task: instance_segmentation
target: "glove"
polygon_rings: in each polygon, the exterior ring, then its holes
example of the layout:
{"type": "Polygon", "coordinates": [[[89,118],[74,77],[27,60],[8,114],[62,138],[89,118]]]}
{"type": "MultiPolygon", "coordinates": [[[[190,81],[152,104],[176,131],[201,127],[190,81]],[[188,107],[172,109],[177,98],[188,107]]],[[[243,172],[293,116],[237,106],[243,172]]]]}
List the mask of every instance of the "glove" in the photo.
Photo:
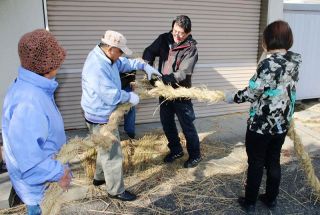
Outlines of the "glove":
{"type": "Polygon", "coordinates": [[[231,91],[225,93],[225,101],[230,104],[234,103],[235,92],[234,94],[234,92],[229,92],[231,91]]]}
{"type": "Polygon", "coordinates": [[[173,73],[172,73],[168,75],[163,75],[162,77],[162,81],[165,85],[169,85],[174,86],[177,82],[175,78],[173,73]]]}
{"type": "Polygon", "coordinates": [[[133,104],[131,105],[133,106],[137,105],[139,102],[139,96],[135,93],[133,92],[129,92],[130,98],[129,99],[129,103],[133,104]]]}
{"type": "Polygon", "coordinates": [[[147,79],[150,80],[151,80],[153,74],[154,75],[161,77],[162,76],[158,71],[148,64],[145,64],[144,68],[144,72],[145,71],[147,75],[147,79]]]}
{"type": "Polygon", "coordinates": [[[149,82],[154,88],[155,86],[155,82],[160,80],[158,79],[152,78],[149,82]]]}

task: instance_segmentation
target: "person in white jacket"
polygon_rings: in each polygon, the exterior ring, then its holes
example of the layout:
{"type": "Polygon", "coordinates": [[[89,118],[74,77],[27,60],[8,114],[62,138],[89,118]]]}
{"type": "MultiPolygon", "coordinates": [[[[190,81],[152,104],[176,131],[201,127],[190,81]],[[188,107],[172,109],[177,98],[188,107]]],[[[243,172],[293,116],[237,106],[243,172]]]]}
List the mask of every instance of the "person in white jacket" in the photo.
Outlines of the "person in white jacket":
{"type": "Polygon", "coordinates": [[[54,92],[59,84],[54,80],[58,70],[65,58],[66,52],[59,44],[52,34],[44,29],[39,29],[23,35],[18,44],[18,49],[21,65],[18,71],[18,76],[11,85],[5,97],[4,101],[2,119],[2,132],[6,162],[10,178],[13,186],[16,192],[21,199],[27,206],[28,214],[33,215],[37,215],[41,214],[40,204],[43,197],[47,182],[58,182],[63,189],[67,190],[71,180],[71,173],[69,168],[55,159],[55,156],[66,141],[63,120],[54,100],[54,92]]]}
{"type": "MultiPolygon", "coordinates": [[[[127,92],[121,89],[120,73],[130,72],[133,70],[144,70],[150,81],[152,75],[162,76],[157,70],[142,61],[135,59],[129,59],[120,56],[123,54],[131,55],[132,51],[126,45],[127,40],[123,35],[118,32],[107,30],[99,45],[95,46],[93,50],[88,55],[83,68],[82,75],[82,93],[81,104],[86,122],[89,129],[90,133],[98,132],[101,126],[108,123],[109,117],[119,104],[130,102],[134,106],[139,103],[139,96],[133,92],[127,92]]],[[[117,141],[109,148],[99,147],[96,164],[96,170],[93,183],[96,186],[106,183],[107,192],[111,198],[116,198],[125,201],[131,201],[136,199],[136,195],[125,190],[124,186],[122,164],[123,158],[119,142],[117,141]]],[[[115,136],[119,137],[119,131],[114,131],[115,136]]]]}

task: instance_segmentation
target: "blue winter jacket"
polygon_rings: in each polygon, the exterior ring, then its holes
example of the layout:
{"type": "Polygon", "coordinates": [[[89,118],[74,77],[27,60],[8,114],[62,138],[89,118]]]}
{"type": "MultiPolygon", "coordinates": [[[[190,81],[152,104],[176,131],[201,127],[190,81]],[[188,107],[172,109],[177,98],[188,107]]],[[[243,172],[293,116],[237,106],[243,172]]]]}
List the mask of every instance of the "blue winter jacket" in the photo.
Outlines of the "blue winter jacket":
{"type": "Polygon", "coordinates": [[[129,93],[121,89],[121,82],[119,73],[129,72],[133,70],[143,70],[145,63],[135,59],[128,59],[124,57],[121,57],[114,63],[106,56],[99,46],[96,46],[88,55],[83,68],[82,75],[82,94],[81,105],[84,111],[85,118],[89,121],[95,123],[107,123],[110,115],[115,109],[119,103],[124,103],[129,101],[130,95],[129,93]]]}
{"type": "Polygon", "coordinates": [[[4,102],[2,120],[2,134],[3,138],[6,163],[11,181],[15,190],[24,203],[28,205],[35,205],[40,204],[43,196],[46,182],[58,181],[63,176],[64,170],[63,165],[58,161],[53,158],[55,156],[66,141],[63,120],[54,100],[54,92],[59,84],[55,80],[51,80],[20,67],[18,73],[18,77],[11,86],[6,95],[4,102]]]}

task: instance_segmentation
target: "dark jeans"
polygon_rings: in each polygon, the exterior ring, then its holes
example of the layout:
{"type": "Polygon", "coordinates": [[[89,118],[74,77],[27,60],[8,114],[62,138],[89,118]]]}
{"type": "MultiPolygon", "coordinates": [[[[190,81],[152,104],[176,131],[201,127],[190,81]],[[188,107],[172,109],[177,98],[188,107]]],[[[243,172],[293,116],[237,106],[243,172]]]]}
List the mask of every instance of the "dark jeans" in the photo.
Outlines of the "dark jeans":
{"type": "Polygon", "coordinates": [[[41,215],[42,213],[41,209],[39,205],[27,205],[27,214],[30,215],[41,215]]]}
{"type": "Polygon", "coordinates": [[[267,171],[266,192],[267,198],[271,201],[275,200],[279,193],[279,189],[281,177],[280,155],[282,146],[285,140],[286,133],[282,134],[272,135],[264,135],[251,131],[247,129],[245,142],[248,159],[247,184],[246,183],[245,194],[246,200],[253,203],[256,201],[258,195],[261,182],[263,174],[264,166],[267,171]]]}
{"type": "MultiPolygon", "coordinates": [[[[124,115],[124,130],[129,136],[133,138],[135,135],[135,126],[136,114],[136,110],[134,106],[132,107],[131,107],[129,111],[124,115]]],[[[132,88],[129,86],[123,89],[127,92],[132,92],[132,88]]]]}
{"type": "Polygon", "coordinates": [[[135,136],[135,124],[136,112],[135,107],[131,107],[129,111],[124,115],[124,131],[128,134],[135,136]]]}
{"type": "Polygon", "coordinates": [[[183,100],[165,101],[164,103],[162,98],[160,98],[160,117],[164,132],[167,138],[168,142],[168,147],[172,153],[178,153],[183,150],[180,141],[176,124],[175,123],[175,114],[178,119],[182,129],[184,135],[186,139],[187,150],[190,158],[196,158],[200,157],[200,147],[199,138],[195,127],[193,123],[195,116],[191,100],[183,100]]]}

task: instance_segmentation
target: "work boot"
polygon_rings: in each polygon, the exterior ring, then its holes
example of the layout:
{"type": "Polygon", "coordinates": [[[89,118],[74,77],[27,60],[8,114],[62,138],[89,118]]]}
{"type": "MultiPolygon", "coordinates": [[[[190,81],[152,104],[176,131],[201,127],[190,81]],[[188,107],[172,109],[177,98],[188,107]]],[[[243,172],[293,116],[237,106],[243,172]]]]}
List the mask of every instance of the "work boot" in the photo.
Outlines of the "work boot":
{"type": "Polygon", "coordinates": [[[123,193],[116,195],[110,195],[109,193],[109,197],[111,198],[118,199],[122,201],[132,201],[136,199],[138,197],[135,194],[131,193],[128,191],[124,191],[123,193]]]}
{"type": "Polygon", "coordinates": [[[102,185],[106,183],[105,180],[99,180],[93,179],[93,184],[94,186],[98,186],[102,185]]]}
{"type": "Polygon", "coordinates": [[[252,215],[254,214],[255,210],[255,203],[247,201],[245,198],[246,197],[239,197],[238,200],[238,202],[242,208],[243,209],[244,209],[247,214],[252,215]]]}
{"type": "Polygon", "coordinates": [[[258,196],[258,200],[259,200],[263,203],[270,209],[272,210],[273,209],[277,206],[277,202],[276,198],[275,200],[269,200],[266,194],[261,194],[258,196]]]}
{"type": "Polygon", "coordinates": [[[17,194],[13,187],[12,187],[10,191],[9,200],[8,198],[9,204],[9,206],[10,208],[23,204],[22,200],[20,198],[17,194]]]}
{"type": "Polygon", "coordinates": [[[182,157],[184,154],[182,150],[181,152],[177,153],[173,153],[171,152],[165,156],[164,161],[164,163],[171,163],[175,160],[182,157]]]}
{"type": "Polygon", "coordinates": [[[196,158],[189,158],[184,164],[184,168],[192,168],[197,166],[202,159],[200,156],[196,158]]]}
{"type": "Polygon", "coordinates": [[[6,164],[2,161],[0,161],[0,174],[7,172],[6,164]]]}
{"type": "Polygon", "coordinates": [[[133,133],[127,132],[127,136],[131,139],[135,139],[135,133],[133,133]]]}

